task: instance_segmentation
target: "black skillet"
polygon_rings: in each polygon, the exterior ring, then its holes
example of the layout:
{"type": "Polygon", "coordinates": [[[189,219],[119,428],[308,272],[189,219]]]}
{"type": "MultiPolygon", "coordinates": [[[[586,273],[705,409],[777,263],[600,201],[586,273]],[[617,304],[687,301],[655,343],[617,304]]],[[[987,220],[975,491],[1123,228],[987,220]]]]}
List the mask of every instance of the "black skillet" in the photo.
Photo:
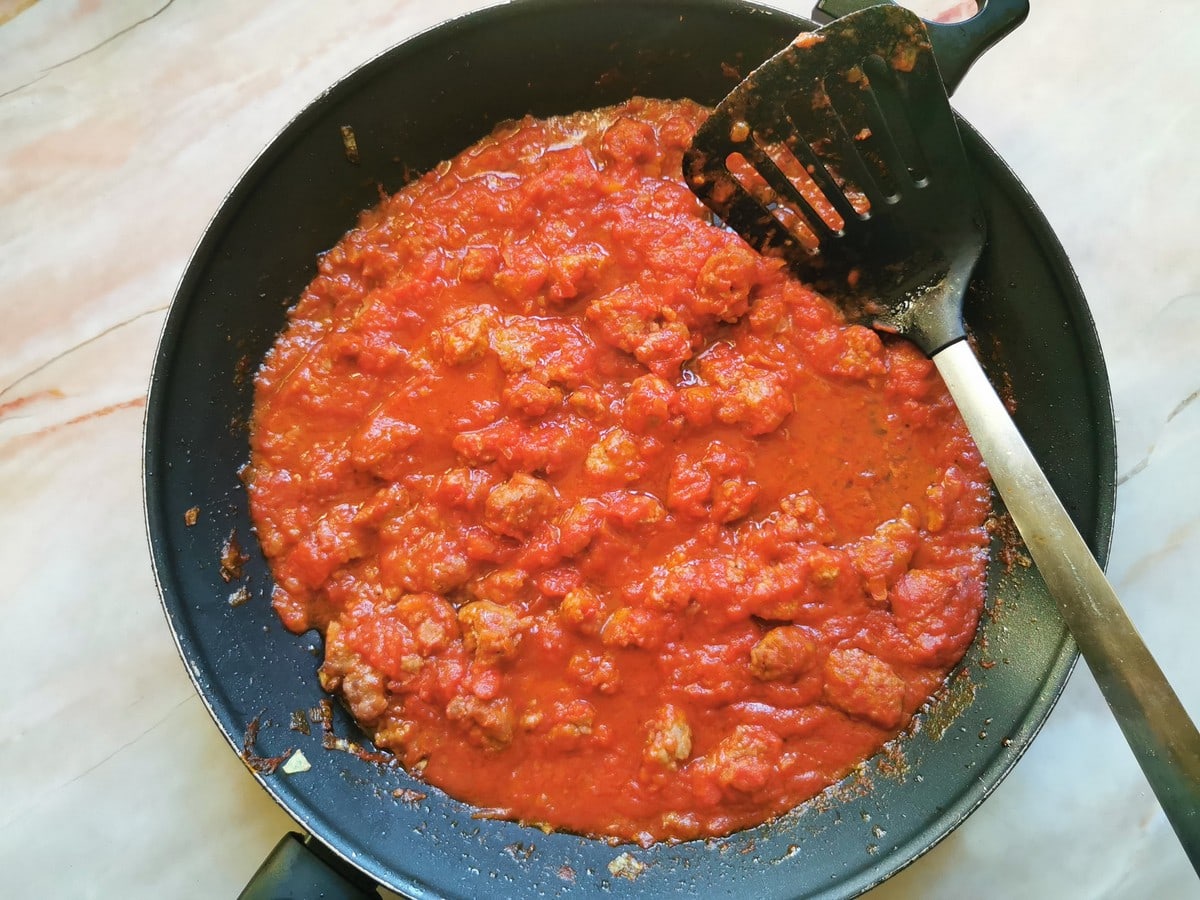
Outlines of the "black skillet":
{"type": "MultiPolygon", "coordinates": [[[[270,573],[254,541],[239,469],[247,460],[253,371],[284,323],[286,310],[315,273],[315,262],[379,196],[462,149],[508,117],[562,113],[621,101],[635,93],[716,103],[744,73],[813,23],[735,0],[531,0],[468,15],[417,36],[346,77],[296,118],[243,176],[212,221],[185,273],[166,322],[153,374],[146,420],[144,486],[151,548],[166,614],[195,687],[233,747],[249,761],[301,749],[313,767],[301,774],[253,774],[316,841],[284,839],[263,876],[297,874],[310,885],[327,876],[325,897],[351,890],[349,879],[373,880],[410,896],[588,896],[606,892],[642,896],[852,897],[883,880],[936,844],[991,792],[1024,751],[1053,707],[1075,660],[1075,649],[1035,569],[991,567],[989,608],[982,630],[944,696],[901,744],[901,759],[876,757],[834,794],[772,823],[715,841],[637,849],[472,817],[471,809],[403,773],[342,751],[322,749],[321,727],[292,731],[293,716],[323,699],[316,677],[320,637],[286,633],[269,606],[270,573]],[[248,557],[240,574],[225,582],[219,557],[232,531],[248,557]],[[625,851],[647,868],[631,883],[612,876],[608,864],[625,851]],[[348,159],[341,126],[354,129],[358,161],[348,159]],[[428,795],[416,804],[392,796],[405,788],[428,795]],[[227,599],[244,586],[251,599],[235,607],[227,599]]],[[[1016,420],[1094,552],[1106,559],[1114,510],[1115,440],[1107,376],[1090,313],[1062,250],[1032,199],[986,143],[966,124],[961,126],[987,216],[989,240],[965,314],[996,382],[1006,381],[1017,404],[1016,420]]],[[[1027,0],[992,0],[981,19],[935,36],[939,63],[951,81],[1024,13],[1027,0]]],[[[333,733],[365,743],[349,717],[334,703],[333,733]]],[[[842,0],[842,13],[866,2],[842,0]]]]}

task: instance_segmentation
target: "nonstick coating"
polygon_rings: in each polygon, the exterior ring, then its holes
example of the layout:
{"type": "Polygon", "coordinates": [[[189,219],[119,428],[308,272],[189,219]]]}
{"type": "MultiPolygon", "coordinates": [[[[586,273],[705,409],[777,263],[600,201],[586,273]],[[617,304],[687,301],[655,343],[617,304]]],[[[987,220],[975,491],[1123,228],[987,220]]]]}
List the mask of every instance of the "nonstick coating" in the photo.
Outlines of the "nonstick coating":
{"type": "MultiPolygon", "coordinates": [[[[767,825],[721,839],[641,850],[472,817],[472,809],[405,775],[321,746],[320,727],[308,735],[289,729],[292,714],[318,704],[319,636],[286,633],[269,606],[271,577],[253,537],[239,468],[247,462],[253,373],[299,293],[315,273],[316,256],[334,243],[379,196],[469,145],[506,118],[563,113],[617,102],[635,93],[715,103],[742,74],[811,24],[781,13],[733,2],[564,2],[518,3],[476,13],[426,32],[360,68],[312,104],[271,144],[225,200],[186,270],[164,330],[152,381],[146,422],[144,479],[151,548],[166,612],[188,670],[217,723],[239,752],[249,723],[261,720],[256,749],[263,756],[301,748],[313,766],[306,774],[255,776],[307,830],[380,882],[412,896],[581,896],[598,894],[727,897],[852,896],[879,882],[930,848],[983,800],[1020,756],[1050,711],[1074,662],[1076,652],[1035,570],[993,566],[984,627],[945,697],[901,745],[902,761],[876,759],[833,797],[767,825]],[[218,554],[233,529],[249,557],[243,579],[224,583],[218,554]],[[606,866],[624,850],[648,866],[635,882],[614,878],[606,866]],[[342,144],[342,125],[355,131],[361,161],[348,162],[342,144]],[[400,787],[429,794],[416,805],[392,797],[400,787]],[[253,599],[234,608],[226,598],[244,583],[253,599]],[[190,507],[201,509],[196,525],[184,524],[190,507]]],[[[1114,509],[1115,442],[1106,373],[1090,313],[1060,246],[1031,199],[982,138],[963,127],[991,235],[966,314],[985,361],[1009,376],[1017,421],[1097,555],[1106,558],[1114,509]]],[[[333,728],[339,736],[363,738],[336,703],[333,728]]]]}

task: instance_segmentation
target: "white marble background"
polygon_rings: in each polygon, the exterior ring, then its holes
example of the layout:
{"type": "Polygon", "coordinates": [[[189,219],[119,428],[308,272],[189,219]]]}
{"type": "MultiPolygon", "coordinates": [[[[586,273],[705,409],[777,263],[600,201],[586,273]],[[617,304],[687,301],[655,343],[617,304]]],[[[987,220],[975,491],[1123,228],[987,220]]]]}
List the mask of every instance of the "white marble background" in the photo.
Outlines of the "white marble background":
{"type": "MultiPolygon", "coordinates": [[[[0,636],[0,895],[8,897],[233,897],[290,824],[225,744],[187,680],[160,610],[146,546],[140,496],[141,425],[151,360],[164,314],[192,247],[229,186],[290,117],[337,77],[411,33],[480,4],[477,0],[365,0],[353,4],[278,0],[0,0],[0,636]]],[[[1110,368],[1117,413],[1121,482],[1110,577],[1192,715],[1200,715],[1200,661],[1194,564],[1200,547],[1200,362],[1200,264],[1196,148],[1200,135],[1200,6],[1191,0],[1118,4],[1091,0],[1035,0],[1031,19],[985,58],[965,81],[955,103],[1018,172],[1050,218],[1078,271],[1094,312],[1110,368]]],[[[1135,898],[1200,896],[1197,882],[1085,668],[1081,666],[1033,748],[985,806],[928,856],[871,895],[879,900],[975,897],[1135,898]]],[[[801,14],[808,4],[775,0],[801,14]]]]}

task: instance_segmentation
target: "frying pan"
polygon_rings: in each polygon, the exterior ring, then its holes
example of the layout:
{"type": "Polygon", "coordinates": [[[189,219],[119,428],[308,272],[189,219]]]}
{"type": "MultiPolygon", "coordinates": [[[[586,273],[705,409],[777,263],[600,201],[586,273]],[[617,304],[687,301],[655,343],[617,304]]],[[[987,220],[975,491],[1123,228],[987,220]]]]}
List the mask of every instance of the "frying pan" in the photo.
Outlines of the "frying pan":
{"type": "MultiPolygon", "coordinates": [[[[255,543],[239,469],[249,460],[246,429],[254,398],[251,374],[284,324],[287,309],[315,273],[316,258],[354,224],[359,210],[477,140],[504,118],[572,112],[642,94],[717,102],[737,78],[813,23],[776,11],[731,0],[530,0],[472,14],[430,30],[366,64],[319,97],[274,140],[231,191],[194,252],[165,323],[152,378],[145,426],[144,489],[151,550],[165,611],[188,672],[217,724],[263,786],[312,836],[319,859],[288,837],[277,851],[274,869],[310,864],[326,878],[379,882],[412,897],[535,895],[577,897],[612,891],[631,896],[849,897],[869,889],[929,849],[980,803],[1018,759],[1049,714],[1075,661],[1075,648],[1036,570],[992,560],[988,607],[977,639],[945,690],[895,752],[879,755],[830,793],[774,822],[717,840],[639,849],[474,817],[472,808],[367,755],[324,749],[322,727],[293,728],[324,697],[315,677],[321,654],[319,635],[288,634],[270,607],[271,574],[255,543]],[[290,776],[256,761],[301,750],[312,768],[290,776]],[[612,874],[608,864],[624,852],[646,867],[628,884],[612,874]],[[232,534],[246,556],[245,565],[222,568],[220,557],[232,534]],[[348,159],[342,127],[354,130],[358,161],[348,159]]],[[[1115,440],[1109,386],[1094,324],[1065,254],[1033,201],[982,137],[960,124],[986,212],[990,239],[967,302],[966,319],[994,379],[1016,401],[1016,420],[1094,553],[1106,560],[1115,502],[1115,440]]],[[[997,36],[983,20],[944,34],[936,49],[944,71],[959,73],[997,36]]],[[[371,749],[345,711],[332,705],[332,734],[371,749]]],[[[1024,10],[1026,0],[992,0],[989,9],[1024,10]]]]}

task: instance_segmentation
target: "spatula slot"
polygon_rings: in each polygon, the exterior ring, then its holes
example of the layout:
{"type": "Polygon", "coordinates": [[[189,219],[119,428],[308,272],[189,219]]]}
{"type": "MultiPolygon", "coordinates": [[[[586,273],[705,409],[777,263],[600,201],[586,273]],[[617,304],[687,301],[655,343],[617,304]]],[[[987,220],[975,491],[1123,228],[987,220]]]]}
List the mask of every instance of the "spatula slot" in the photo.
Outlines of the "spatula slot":
{"type": "Polygon", "coordinates": [[[791,146],[783,141],[771,140],[759,133],[754,134],[755,145],[766,155],[768,161],[763,168],[772,167],[786,178],[787,183],[812,211],[831,231],[840,233],[845,225],[845,220],[833,203],[814,178],[815,166],[811,169],[798,159],[791,146]]]}
{"type": "Polygon", "coordinates": [[[776,130],[768,131],[752,130],[747,126],[739,146],[743,149],[730,154],[725,161],[726,169],[748,192],[757,197],[782,225],[790,231],[804,247],[815,249],[819,243],[843,235],[846,223],[843,213],[853,218],[857,215],[827,171],[819,163],[802,161],[792,149],[810,150],[793,131],[784,137],[776,130]]]}
{"type": "Polygon", "coordinates": [[[893,65],[873,53],[847,71],[826,76],[825,85],[834,111],[845,131],[853,135],[855,148],[886,203],[896,204],[906,192],[926,186],[930,168],[908,113],[910,106],[906,96],[908,83],[922,74],[917,72],[897,73],[893,65]]]}
{"type": "Polygon", "coordinates": [[[763,148],[748,141],[745,145],[747,151],[757,158],[753,163],[741,152],[730,153],[725,162],[726,169],[736,182],[809,252],[814,252],[829,232],[829,226],[805,200],[804,195],[773,162],[763,148]]]}
{"type": "Polygon", "coordinates": [[[817,82],[810,93],[801,93],[789,98],[785,112],[788,123],[795,129],[796,138],[791,144],[795,155],[806,163],[806,170],[821,184],[823,191],[835,204],[847,222],[870,219],[872,205],[884,206],[888,196],[878,185],[856,146],[856,134],[848,131],[834,107],[824,86],[817,82]]]}
{"type": "Polygon", "coordinates": [[[910,72],[897,76],[897,82],[902,91],[901,102],[906,113],[905,122],[911,132],[911,139],[914,145],[913,157],[922,160],[921,173],[924,177],[916,186],[927,187],[936,178],[936,190],[954,193],[970,189],[970,176],[960,146],[961,141],[944,87],[931,54],[927,52],[918,55],[910,72]]]}
{"type": "Polygon", "coordinates": [[[762,254],[782,254],[786,258],[795,258],[795,254],[810,255],[815,253],[817,240],[810,228],[805,238],[803,229],[793,234],[790,221],[785,223],[786,214],[779,218],[771,207],[779,205],[773,202],[763,180],[739,152],[724,151],[724,157],[706,156],[688,175],[689,183],[700,198],[719,218],[719,223],[736,233],[762,254]]]}
{"type": "Polygon", "coordinates": [[[869,185],[864,187],[864,192],[873,197],[876,193],[885,204],[894,204],[900,200],[902,181],[897,175],[898,154],[888,132],[886,120],[878,109],[867,74],[857,66],[845,73],[834,73],[826,77],[825,84],[833,110],[843,131],[852,138],[852,152],[861,160],[869,174],[869,185]]]}
{"type": "MultiPolygon", "coordinates": [[[[930,169],[917,137],[910,116],[915,108],[908,98],[909,88],[924,77],[938,77],[934,71],[926,73],[926,66],[921,66],[922,56],[917,55],[908,60],[909,70],[897,70],[895,61],[889,63],[876,54],[864,59],[863,67],[868,77],[869,90],[874,101],[874,112],[880,116],[882,123],[882,134],[890,139],[884,153],[890,160],[890,167],[896,176],[907,175],[907,180],[918,187],[923,186],[928,177],[930,169]]],[[[939,82],[935,86],[944,91],[939,82]]],[[[924,63],[930,60],[926,53],[924,63]]]]}

